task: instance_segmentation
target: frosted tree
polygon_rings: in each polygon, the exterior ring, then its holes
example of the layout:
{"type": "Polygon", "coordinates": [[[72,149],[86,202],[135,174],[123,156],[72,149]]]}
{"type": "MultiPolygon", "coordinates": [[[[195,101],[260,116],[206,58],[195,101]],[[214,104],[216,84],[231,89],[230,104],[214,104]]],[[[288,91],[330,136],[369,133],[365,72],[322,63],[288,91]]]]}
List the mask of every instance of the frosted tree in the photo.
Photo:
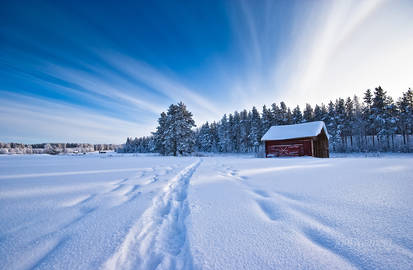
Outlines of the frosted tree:
{"type": "Polygon", "coordinates": [[[249,139],[254,150],[256,153],[259,149],[262,132],[260,115],[255,106],[252,109],[250,116],[251,126],[251,131],[249,135],[249,139]]]}
{"type": "Polygon", "coordinates": [[[218,152],[219,150],[219,143],[218,128],[218,124],[215,122],[214,122],[210,124],[210,134],[212,149],[210,149],[214,152],[218,152]]]}
{"type": "Polygon", "coordinates": [[[273,119],[271,110],[269,109],[264,105],[263,107],[262,114],[262,118],[261,116],[262,121],[261,125],[262,129],[261,134],[263,134],[268,131],[268,130],[272,125],[273,119]]]}
{"type": "Polygon", "coordinates": [[[228,126],[229,126],[226,114],[225,113],[221,120],[218,127],[218,134],[220,151],[223,152],[228,152],[229,148],[229,134],[228,130],[229,130],[228,126]]]}
{"type": "Polygon", "coordinates": [[[391,97],[387,96],[385,104],[385,108],[383,116],[384,121],[384,125],[382,126],[379,134],[386,137],[387,145],[386,144],[386,149],[387,151],[394,150],[394,135],[395,133],[396,135],[399,118],[399,113],[398,109],[396,105],[391,97]]]}
{"type": "Polygon", "coordinates": [[[310,122],[314,120],[314,113],[313,109],[310,104],[307,103],[303,113],[303,121],[306,122],[310,122]]]}
{"type": "Polygon", "coordinates": [[[336,114],[335,110],[335,106],[333,102],[331,100],[328,105],[328,111],[323,121],[326,123],[328,132],[329,132],[330,136],[331,136],[329,141],[332,151],[336,151],[339,140],[339,136],[337,132],[337,126],[335,114],[336,114]]]}
{"type": "Polygon", "coordinates": [[[173,104],[169,106],[167,113],[162,113],[160,118],[158,120],[159,125],[156,132],[154,134],[155,147],[162,155],[184,155],[192,152],[195,142],[194,134],[191,128],[195,127],[195,123],[192,117],[192,113],[187,110],[185,105],[180,101],[177,105],[173,104]]]}
{"type": "Polygon", "coordinates": [[[181,102],[179,102],[176,109],[170,110],[176,114],[170,114],[170,121],[171,119],[170,127],[174,127],[171,129],[174,130],[172,142],[176,142],[176,149],[173,149],[173,154],[175,155],[179,154],[182,155],[192,153],[195,141],[193,132],[192,128],[196,126],[194,121],[192,117],[192,113],[187,110],[186,106],[181,102]]]}
{"type": "Polygon", "coordinates": [[[242,152],[247,152],[249,149],[249,136],[251,129],[251,124],[250,119],[249,119],[247,110],[244,109],[240,114],[240,120],[241,118],[240,124],[241,142],[241,146],[240,148],[242,152]]]}
{"type": "Polygon", "coordinates": [[[313,116],[314,121],[321,121],[323,118],[323,116],[321,108],[318,104],[316,104],[314,110],[314,118],[313,116]]]}
{"type": "Polygon", "coordinates": [[[385,118],[386,100],[387,98],[386,93],[380,86],[376,88],[375,87],[374,96],[374,97],[372,101],[371,111],[373,139],[375,134],[376,136],[377,134],[377,141],[378,145],[380,143],[380,139],[385,133],[384,129],[385,123],[385,118]]]}
{"type": "Polygon", "coordinates": [[[240,152],[241,150],[241,121],[240,114],[236,111],[235,110],[233,120],[232,133],[231,133],[233,137],[234,151],[236,152],[240,152]]]}
{"type": "Polygon", "coordinates": [[[197,142],[199,150],[202,151],[208,152],[212,151],[212,138],[210,129],[209,124],[207,121],[200,129],[198,134],[197,135],[197,142]]]}
{"type": "Polygon", "coordinates": [[[341,150],[344,150],[345,145],[345,129],[344,124],[346,116],[345,105],[344,99],[340,98],[339,97],[336,101],[335,106],[335,113],[334,117],[335,117],[336,128],[336,132],[337,136],[339,136],[341,140],[341,150]]]}
{"type": "Polygon", "coordinates": [[[354,115],[354,119],[352,127],[352,133],[358,135],[358,151],[361,151],[365,144],[364,137],[365,139],[365,135],[364,133],[366,129],[365,128],[365,124],[363,120],[363,109],[362,105],[359,100],[359,98],[355,95],[353,98],[354,115]]]}
{"type": "Polygon", "coordinates": [[[353,101],[349,96],[346,100],[345,105],[345,114],[343,127],[344,135],[346,138],[346,145],[347,143],[347,137],[350,137],[350,144],[352,148],[353,146],[353,134],[354,114],[354,106],[353,101]]]}
{"type": "Polygon", "coordinates": [[[279,120],[281,125],[286,125],[291,124],[291,120],[292,116],[291,117],[291,112],[290,107],[289,109],[283,101],[281,102],[280,103],[280,107],[279,120]]]}
{"type": "Polygon", "coordinates": [[[295,124],[301,123],[303,121],[303,117],[299,106],[297,105],[294,109],[292,113],[292,123],[295,124]]]}
{"type": "MultiPolygon", "coordinates": [[[[165,146],[166,138],[166,134],[168,123],[167,116],[165,112],[162,112],[159,119],[158,120],[158,126],[155,133],[153,133],[154,139],[155,150],[159,152],[159,153],[163,155],[167,154],[166,145],[165,146]]],[[[127,143],[128,145],[128,140],[127,143]]]]}
{"type": "Polygon", "coordinates": [[[373,104],[371,90],[367,89],[365,93],[363,98],[365,106],[364,105],[363,112],[363,119],[365,123],[365,131],[366,141],[368,144],[367,140],[367,136],[370,135],[372,136],[372,140],[373,146],[374,148],[375,143],[374,138],[375,134],[374,129],[374,117],[372,114],[372,106],[373,104]]]}
{"type": "Polygon", "coordinates": [[[271,111],[270,109],[271,117],[271,125],[269,126],[280,125],[282,124],[282,121],[281,121],[283,117],[282,112],[278,105],[275,103],[274,102],[271,106],[271,111]]]}
{"type": "Polygon", "coordinates": [[[406,148],[405,150],[408,150],[407,146],[409,145],[409,134],[413,134],[413,91],[409,88],[402,96],[399,100],[397,105],[400,112],[400,115],[399,128],[403,137],[403,142],[406,148]]]}

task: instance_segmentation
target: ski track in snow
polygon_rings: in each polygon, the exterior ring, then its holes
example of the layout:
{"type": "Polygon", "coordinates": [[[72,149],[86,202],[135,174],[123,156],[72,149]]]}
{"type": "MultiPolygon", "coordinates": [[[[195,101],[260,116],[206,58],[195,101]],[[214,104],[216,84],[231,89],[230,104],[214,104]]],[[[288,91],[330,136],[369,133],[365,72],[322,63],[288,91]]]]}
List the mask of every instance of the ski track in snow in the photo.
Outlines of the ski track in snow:
{"type": "MultiPolygon", "coordinates": [[[[3,256],[2,269],[53,269],[56,261],[62,269],[65,253],[74,263],[83,252],[85,267],[80,269],[237,269],[219,262],[231,262],[242,261],[246,267],[250,262],[257,263],[255,269],[262,269],[266,266],[280,265],[284,262],[271,262],[277,255],[264,253],[257,261],[255,251],[260,252],[260,246],[252,252],[243,253],[243,244],[247,242],[246,247],[267,241],[259,238],[261,232],[285,232],[286,246],[306,252],[304,256],[297,252],[297,258],[301,260],[303,268],[318,269],[317,263],[326,263],[341,269],[412,269],[413,255],[411,236],[406,234],[410,230],[401,230],[400,237],[386,236],[386,231],[378,228],[379,233],[374,232],[366,237],[362,234],[352,233],[351,222],[340,217],[352,217],[353,211],[343,202],[324,198],[324,194],[300,192],[278,184],[278,172],[323,169],[328,169],[330,164],[310,160],[303,162],[299,159],[263,168],[261,159],[249,166],[232,161],[211,161],[205,157],[184,168],[188,163],[174,160],[177,164],[162,166],[158,163],[149,164],[150,167],[126,169],[89,170],[57,173],[16,174],[0,177],[0,183],[13,183],[10,179],[41,177],[49,180],[53,176],[80,175],[82,171],[88,175],[106,172],[135,172],[99,181],[81,183],[71,186],[32,186],[0,192],[0,196],[5,202],[39,196],[44,193],[53,198],[53,205],[46,200],[45,204],[58,214],[49,224],[50,216],[42,215],[2,231],[0,235],[0,252],[14,256],[3,256]],[[124,210],[125,220],[117,227],[109,228],[102,238],[109,241],[96,242],[96,246],[104,248],[95,250],[102,253],[89,254],[85,244],[89,239],[85,237],[80,242],[78,236],[86,235],[85,224],[94,224],[107,219],[117,219],[109,214],[124,210]],[[225,243],[226,234],[220,236],[219,231],[226,226],[226,218],[235,218],[230,211],[238,209],[229,207],[225,213],[207,210],[226,206],[213,203],[232,196],[232,191],[239,198],[241,222],[226,230],[230,235],[239,228],[240,236],[225,243]],[[209,185],[220,185],[228,190],[223,199],[208,190],[209,185]],[[338,204],[337,211],[349,211],[337,216],[327,206],[330,202],[338,204]],[[249,238],[241,234],[251,229],[250,221],[258,232],[249,238]],[[203,231],[195,231],[194,221],[207,224],[203,231]],[[208,220],[221,216],[221,220],[215,223],[208,220]],[[212,238],[216,246],[208,250],[212,238]],[[190,181],[192,181],[191,190],[187,199],[190,181]],[[198,214],[208,212],[206,217],[198,214]],[[56,199],[61,193],[63,198],[56,199]],[[204,191],[208,196],[202,197],[204,191]],[[76,253],[78,247],[82,252],[76,253]]],[[[391,188],[400,193],[412,186],[406,184],[399,190],[395,184],[389,181],[376,182],[384,186],[383,190],[391,188]]],[[[406,216],[406,224],[410,224],[408,211],[404,212],[396,207],[402,217],[406,216]]],[[[382,173],[389,172],[391,167],[382,167],[382,173]]],[[[407,170],[408,166],[400,165],[397,170],[407,170]]],[[[365,224],[361,221],[355,225],[364,228],[365,224]]],[[[352,190],[356,191],[360,181],[352,190]]],[[[375,222],[371,215],[366,217],[375,222]]],[[[275,241],[276,245],[284,243],[275,241]]],[[[285,262],[284,266],[292,265],[285,262]]],[[[42,205],[42,200],[36,199],[42,205]]]]}
{"type": "MultiPolygon", "coordinates": [[[[111,258],[109,258],[103,266],[103,269],[192,269],[192,261],[186,235],[185,219],[189,212],[188,205],[186,200],[188,187],[190,179],[202,160],[193,163],[181,171],[174,177],[170,179],[161,193],[153,199],[152,206],[146,210],[139,220],[133,225],[120,247],[111,258]]],[[[153,179],[156,181],[156,175],[153,179]]]]}

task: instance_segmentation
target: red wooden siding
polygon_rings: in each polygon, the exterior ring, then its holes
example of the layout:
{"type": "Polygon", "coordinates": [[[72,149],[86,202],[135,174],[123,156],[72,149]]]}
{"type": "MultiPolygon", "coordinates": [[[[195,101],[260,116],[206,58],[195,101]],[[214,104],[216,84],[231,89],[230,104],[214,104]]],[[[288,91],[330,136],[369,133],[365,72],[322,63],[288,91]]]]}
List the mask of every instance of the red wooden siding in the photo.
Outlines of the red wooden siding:
{"type": "Polygon", "coordinates": [[[294,156],[312,156],[312,144],[311,139],[296,139],[292,140],[286,140],[266,141],[265,143],[266,153],[266,157],[294,156]]]}

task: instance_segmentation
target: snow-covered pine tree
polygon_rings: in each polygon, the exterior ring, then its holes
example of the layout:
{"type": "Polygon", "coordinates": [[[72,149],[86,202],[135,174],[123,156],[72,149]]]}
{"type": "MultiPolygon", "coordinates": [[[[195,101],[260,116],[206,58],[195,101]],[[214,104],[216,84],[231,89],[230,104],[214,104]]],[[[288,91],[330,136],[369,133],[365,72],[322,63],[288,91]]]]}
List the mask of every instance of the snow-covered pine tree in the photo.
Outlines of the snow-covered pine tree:
{"type": "Polygon", "coordinates": [[[261,130],[262,132],[260,115],[259,113],[255,106],[252,109],[250,116],[251,126],[251,131],[249,135],[249,140],[255,152],[258,152],[261,141],[261,135],[262,137],[261,130]]]}
{"type": "Polygon", "coordinates": [[[249,150],[249,136],[251,128],[251,123],[248,114],[247,110],[244,109],[244,110],[240,112],[240,120],[241,118],[240,125],[240,129],[241,137],[240,142],[241,140],[240,150],[243,152],[248,152],[249,150]]]}
{"type": "Polygon", "coordinates": [[[317,103],[314,108],[314,121],[322,121],[323,119],[324,114],[328,113],[327,112],[327,110],[324,104],[321,104],[321,108],[317,103]],[[324,107],[325,112],[323,112],[322,107],[324,107]]]}
{"type": "Polygon", "coordinates": [[[198,133],[197,140],[199,150],[204,152],[208,152],[212,151],[212,138],[209,123],[207,122],[203,125],[202,125],[198,133]]]}
{"type": "Polygon", "coordinates": [[[394,151],[394,135],[396,134],[397,130],[399,115],[399,113],[396,105],[393,100],[390,96],[387,96],[383,119],[384,117],[384,126],[381,131],[382,135],[386,137],[387,144],[386,145],[386,151],[394,151]]]}
{"type": "Polygon", "coordinates": [[[348,148],[347,145],[347,138],[350,138],[350,146],[352,149],[353,145],[353,134],[354,114],[354,106],[353,101],[349,96],[346,100],[345,105],[345,109],[344,128],[344,135],[346,139],[346,148],[348,148]]]}
{"type": "Polygon", "coordinates": [[[369,89],[368,88],[364,94],[363,100],[365,105],[363,109],[363,120],[365,124],[365,132],[364,132],[366,137],[365,142],[366,140],[366,146],[368,147],[367,135],[368,136],[372,136],[372,141],[373,149],[375,146],[375,142],[374,138],[375,134],[374,129],[374,118],[372,114],[372,97],[371,90],[369,89]]]}
{"type": "Polygon", "coordinates": [[[156,128],[156,132],[153,133],[154,139],[154,143],[155,151],[156,151],[163,155],[167,154],[167,151],[165,145],[165,139],[168,122],[167,124],[167,116],[165,112],[162,112],[159,119],[158,120],[158,127],[156,128]]]}
{"type": "Polygon", "coordinates": [[[330,136],[329,140],[329,144],[333,152],[337,150],[337,146],[339,142],[339,137],[337,134],[337,125],[335,115],[335,106],[334,104],[331,100],[328,105],[328,111],[326,116],[324,120],[323,120],[327,126],[327,130],[328,130],[330,136]]]}
{"type": "Polygon", "coordinates": [[[380,86],[376,88],[375,88],[373,100],[372,99],[371,115],[373,119],[373,125],[372,130],[373,132],[372,136],[376,135],[377,137],[377,147],[380,148],[381,144],[380,140],[381,141],[385,135],[385,129],[384,131],[385,121],[385,112],[387,96],[385,91],[380,86]]]}
{"type": "Polygon", "coordinates": [[[346,116],[345,105],[344,99],[340,98],[339,97],[336,101],[335,106],[335,116],[336,128],[336,132],[337,136],[339,136],[341,140],[341,149],[339,150],[343,151],[345,148],[345,131],[344,124],[346,116]]]}
{"type": "Polygon", "coordinates": [[[354,119],[353,123],[352,134],[354,134],[358,136],[357,143],[357,149],[355,150],[360,151],[365,150],[365,142],[364,140],[365,136],[364,131],[365,133],[365,127],[363,119],[363,110],[362,103],[361,105],[359,99],[355,94],[353,98],[354,114],[354,119]]]}
{"type": "Polygon", "coordinates": [[[283,123],[281,121],[283,117],[282,112],[278,105],[275,103],[274,102],[271,106],[271,111],[270,109],[271,117],[271,125],[269,126],[280,125],[283,123]]]}
{"type": "Polygon", "coordinates": [[[291,119],[292,119],[291,111],[289,107],[287,107],[285,103],[282,100],[280,103],[280,110],[279,117],[280,125],[287,125],[292,123],[291,119]]]}
{"type": "Polygon", "coordinates": [[[184,155],[192,152],[195,142],[194,134],[191,128],[195,127],[195,123],[192,117],[192,113],[187,110],[185,105],[181,101],[177,105],[171,104],[166,114],[163,112],[158,120],[159,125],[154,135],[155,144],[157,151],[164,155],[184,155]]]}
{"type": "Polygon", "coordinates": [[[192,153],[195,141],[195,140],[192,128],[196,126],[194,121],[192,117],[192,113],[188,111],[185,104],[180,101],[177,105],[177,109],[176,114],[171,117],[173,120],[173,124],[175,127],[175,139],[177,143],[176,152],[174,150],[174,156],[177,153],[181,155],[192,153]]]}
{"type": "Polygon", "coordinates": [[[218,134],[219,140],[220,152],[228,152],[229,149],[228,144],[229,137],[228,136],[228,122],[226,114],[224,114],[218,126],[218,134]]]}
{"type": "Polygon", "coordinates": [[[211,151],[214,152],[218,152],[219,150],[219,142],[218,129],[218,125],[214,120],[214,122],[210,124],[210,135],[212,148],[211,151]]]}
{"type": "Polygon", "coordinates": [[[314,113],[313,109],[310,104],[307,103],[303,113],[303,122],[309,122],[314,121],[314,113]]]}
{"type": "Polygon", "coordinates": [[[265,134],[272,125],[273,120],[272,117],[272,113],[270,109],[266,109],[268,108],[264,105],[263,107],[261,120],[262,120],[261,126],[262,130],[261,129],[261,134],[265,134]]]}
{"type": "Polygon", "coordinates": [[[240,114],[236,111],[235,110],[233,120],[234,122],[232,128],[233,141],[234,149],[235,152],[240,152],[241,142],[241,123],[240,114]]]}
{"type": "Polygon", "coordinates": [[[402,97],[400,97],[398,103],[397,103],[400,114],[399,128],[403,137],[404,151],[409,151],[408,147],[409,145],[409,135],[413,133],[413,91],[409,88],[406,92],[402,94],[402,97]]]}
{"type": "Polygon", "coordinates": [[[235,137],[233,133],[234,123],[234,118],[232,114],[230,112],[228,119],[227,133],[228,138],[227,145],[228,152],[234,152],[235,148],[235,137]]]}
{"type": "Polygon", "coordinates": [[[299,106],[297,105],[294,109],[292,113],[292,120],[293,124],[295,124],[302,123],[303,119],[303,117],[299,106]]]}

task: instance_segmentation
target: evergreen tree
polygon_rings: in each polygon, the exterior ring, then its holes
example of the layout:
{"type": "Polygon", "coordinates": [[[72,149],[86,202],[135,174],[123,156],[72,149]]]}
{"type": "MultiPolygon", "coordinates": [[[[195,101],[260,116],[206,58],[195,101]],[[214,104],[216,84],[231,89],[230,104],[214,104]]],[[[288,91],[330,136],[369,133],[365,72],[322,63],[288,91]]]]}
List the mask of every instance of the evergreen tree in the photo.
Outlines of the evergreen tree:
{"type": "Polygon", "coordinates": [[[270,110],[271,116],[271,125],[269,126],[281,125],[282,123],[283,115],[282,111],[275,102],[271,106],[271,112],[270,110]]]}
{"type": "Polygon", "coordinates": [[[252,148],[253,146],[256,153],[259,149],[260,144],[261,140],[261,130],[262,130],[261,126],[261,122],[260,115],[255,106],[253,108],[250,115],[251,127],[251,131],[249,135],[249,141],[250,141],[252,148]]]}
{"type": "Polygon", "coordinates": [[[339,150],[343,150],[345,146],[345,129],[344,125],[346,117],[346,115],[344,99],[340,98],[336,100],[335,109],[335,117],[336,129],[336,133],[341,139],[341,149],[339,150]]]}
{"type": "Polygon", "coordinates": [[[154,135],[156,148],[161,154],[166,155],[172,154],[173,156],[187,154],[192,152],[195,142],[195,138],[192,129],[196,125],[192,118],[192,114],[187,110],[185,105],[180,101],[177,105],[173,104],[169,107],[166,116],[163,112],[158,121],[159,125],[154,135]]]}
{"type": "Polygon", "coordinates": [[[280,103],[280,107],[279,120],[279,124],[282,125],[287,125],[292,123],[291,119],[292,119],[290,107],[289,109],[283,101],[281,102],[280,103]]]}
{"type": "Polygon", "coordinates": [[[261,125],[262,129],[261,134],[263,134],[268,131],[268,130],[272,125],[273,121],[272,117],[273,115],[270,109],[267,109],[265,105],[263,106],[262,115],[262,121],[261,125]]]}
{"type": "Polygon", "coordinates": [[[228,126],[229,126],[226,114],[224,114],[224,115],[222,118],[218,127],[219,146],[221,152],[228,152],[229,150],[229,134],[228,130],[229,130],[228,126]]]}
{"type": "Polygon", "coordinates": [[[359,101],[359,99],[356,95],[353,97],[354,115],[354,119],[353,123],[352,134],[358,135],[358,151],[365,149],[365,142],[364,140],[365,136],[364,132],[366,129],[365,130],[365,125],[363,119],[363,108],[359,101]]]}
{"type": "Polygon", "coordinates": [[[292,123],[295,124],[301,123],[303,121],[303,117],[300,109],[298,105],[294,108],[292,115],[292,123]]]}
{"type": "Polygon", "coordinates": [[[347,142],[347,137],[351,138],[350,139],[350,144],[352,148],[353,146],[353,134],[354,114],[354,106],[353,101],[349,96],[346,100],[345,105],[345,110],[344,129],[344,135],[346,138],[346,144],[347,142]]]}
{"type": "Polygon", "coordinates": [[[220,148],[219,143],[218,128],[218,124],[215,122],[213,122],[210,126],[210,135],[212,148],[211,151],[214,152],[218,152],[220,148]]]}
{"type": "Polygon", "coordinates": [[[372,140],[373,146],[373,148],[375,143],[374,140],[375,133],[374,130],[374,118],[372,114],[372,104],[373,106],[371,90],[369,89],[368,88],[364,94],[364,98],[363,98],[365,106],[364,105],[363,112],[363,118],[365,129],[365,133],[364,131],[365,136],[366,146],[368,145],[367,138],[368,134],[372,136],[372,140]]]}
{"type": "Polygon", "coordinates": [[[234,118],[232,114],[229,114],[228,121],[227,132],[228,136],[227,149],[228,152],[234,152],[235,150],[235,135],[233,134],[235,122],[234,124],[234,118]]]}
{"type": "Polygon", "coordinates": [[[248,152],[249,150],[249,136],[251,128],[251,123],[249,119],[247,110],[243,110],[240,114],[241,122],[240,121],[241,140],[241,145],[240,150],[243,152],[248,152]]]}
{"type": "Polygon", "coordinates": [[[334,103],[331,100],[328,105],[328,111],[326,116],[324,120],[322,120],[326,123],[327,129],[330,135],[331,136],[329,141],[332,151],[336,151],[337,150],[337,146],[339,142],[339,135],[337,131],[337,126],[335,114],[336,114],[335,107],[334,103]]]}
{"type": "Polygon", "coordinates": [[[323,114],[322,110],[320,106],[316,104],[314,110],[314,115],[313,120],[316,121],[321,121],[323,118],[323,114]]]}
{"type": "Polygon", "coordinates": [[[409,143],[409,134],[413,134],[413,91],[409,88],[402,96],[399,100],[397,106],[398,104],[398,109],[400,113],[399,129],[403,137],[403,142],[405,146],[405,150],[409,151],[408,147],[409,143]]]}
{"type": "Polygon", "coordinates": [[[394,134],[396,134],[397,130],[399,115],[399,113],[397,107],[392,98],[388,96],[385,103],[386,105],[384,112],[383,119],[384,117],[384,126],[382,126],[380,133],[380,135],[387,137],[386,138],[387,143],[386,148],[387,151],[393,150],[394,152],[394,134]]]}
{"type": "Polygon", "coordinates": [[[234,123],[232,127],[232,133],[233,137],[234,149],[235,152],[239,152],[241,151],[240,147],[241,143],[241,123],[240,114],[236,111],[235,110],[233,121],[234,119],[234,123]]]}
{"type": "Polygon", "coordinates": [[[208,152],[212,151],[213,147],[213,145],[211,133],[210,129],[209,124],[207,121],[204,125],[202,125],[197,136],[197,142],[199,151],[208,152]]]}
{"type": "Polygon", "coordinates": [[[379,87],[375,88],[374,95],[374,97],[372,101],[371,112],[373,137],[374,139],[374,135],[377,135],[377,140],[379,144],[379,142],[380,138],[385,135],[385,129],[384,131],[385,121],[385,111],[387,104],[386,105],[387,96],[385,91],[379,86],[379,87]]]}
{"type": "Polygon", "coordinates": [[[314,121],[314,113],[313,109],[310,104],[309,105],[307,102],[306,107],[303,113],[303,122],[309,122],[314,121]]]}
{"type": "Polygon", "coordinates": [[[164,155],[166,154],[165,141],[166,132],[168,123],[167,118],[166,112],[162,112],[160,117],[158,120],[158,126],[155,133],[153,133],[154,139],[155,151],[157,151],[161,154],[164,155]]]}

